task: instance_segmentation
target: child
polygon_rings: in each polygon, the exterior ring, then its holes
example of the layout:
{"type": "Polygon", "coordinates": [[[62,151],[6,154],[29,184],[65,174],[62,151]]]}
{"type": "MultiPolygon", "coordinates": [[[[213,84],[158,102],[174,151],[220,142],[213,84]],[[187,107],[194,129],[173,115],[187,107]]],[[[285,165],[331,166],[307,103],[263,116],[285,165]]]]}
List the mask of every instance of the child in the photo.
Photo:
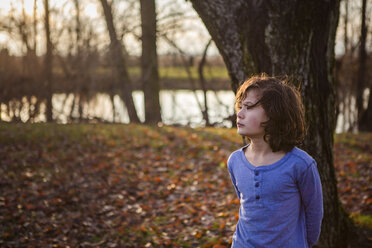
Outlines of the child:
{"type": "Polygon", "coordinates": [[[228,160],[228,168],[230,176],[240,202],[239,218],[233,238],[232,248],[262,247],[267,247],[305,248],[314,246],[319,238],[323,213],[322,188],[315,160],[304,151],[296,147],[303,140],[305,133],[303,109],[298,91],[281,80],[265,75],[253,77],[244,82],[239,89],[236,96],[236,104],[238,133],[249,138],[249,144],[232,153],[228,160]]]}

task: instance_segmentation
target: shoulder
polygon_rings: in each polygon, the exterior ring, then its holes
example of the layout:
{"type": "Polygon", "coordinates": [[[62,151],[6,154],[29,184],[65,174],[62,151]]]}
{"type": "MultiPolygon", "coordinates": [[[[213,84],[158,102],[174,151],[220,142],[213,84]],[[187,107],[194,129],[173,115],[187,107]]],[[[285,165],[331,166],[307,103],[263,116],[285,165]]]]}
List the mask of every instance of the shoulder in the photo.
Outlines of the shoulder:
{"type": "Polygon", "coordinates": [[[317,168],[316,162],[313,157],[312,157],[305,151],[295,146],[291,152],[291,159],[293,163],[294,167],[293,167],[296,178],[300,177],[306,173],[309,169],[316,170],[317,168]]]}
{"type": "Polygon", "coordinates": [[[316,163],[313,157],[312,157],[305,151],[297,147],[294,147],[291,152],[292,156],[292,159],[296,160],[297,162],[302,164],[306,167],[308,167],[315,163],[316,163]]]}
{"type": "Polygon", "coordinates": [[[227,166],[230,171],[235,163],[236,164],[239,160],[240,162],[241,156],[242,152],[243,154],[243,149],[247,146],[244,146],[232,152],[228,158],[227,162],[227,166]]]}

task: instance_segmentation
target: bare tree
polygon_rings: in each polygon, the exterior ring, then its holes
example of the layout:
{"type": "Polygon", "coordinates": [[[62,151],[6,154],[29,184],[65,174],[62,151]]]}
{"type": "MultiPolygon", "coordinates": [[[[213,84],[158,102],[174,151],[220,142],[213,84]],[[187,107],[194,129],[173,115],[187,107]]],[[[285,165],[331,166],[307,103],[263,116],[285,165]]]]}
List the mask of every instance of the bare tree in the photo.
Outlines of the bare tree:
{"type": "Polygon", "coordinates": [[[364,103],[364,92],[367,86],[366,79],[367,81],[366,74],[366,66],[367,58],[366,47],[367,33],[366,16],[367,2],[366,0],[362,0],[361,21],[361,33],[360,37],[359,58],[359,63],[357,85],[357,93],[356,97],[358,116],[358,128],[366,130],[372,130],[372,126],[368,128],[368,123],[366,116],[369,114],[365,114],[364,103]]]}
{"type": "Polygon", "coordinates": [[[346,55],[349,47],[348,32],[349,11],[349,0],[344,0],[344,7],[345,11],[344,18],[344,43],[345,53],[346,55]]]}
{"type": "Polygon", "coordinates": [[[342,21],[343,27],[339,29],[339,40],[343,41],[345,50],[337,59],[336,75],[337,81],[335,85],[337,102],[338,102],[340,116],[339,121],[343,121],[339,127],[343,127],[338,131],[348,131],[367,130],[372,124],[365,123],[369,117],[369,108],[364,105],[369,101],[368,97],[367,90],[371,85],[370,79],[372,74],[368,69],[371,58],[369,50],[372,48],[368,40],[370,32],[367,27],[372,23],[372,19],[368,18],[372,9],[367,7],[369,1],[354,1],[344,0],[341,10],[343,14],[340,18],[340,22],[342,21]]]}
{"type": "Polygon", "coordinates": [[[141,59],[142,81],[142,88],[144,93],[145,111],[145,123],[150,124],[155,124],[161,121],[161,111],[159,99],[159,95],[160,87],[159,83],[158,66],[157,56],[156,35],[156,15],[155,0],[140,0],[141,9],[142,35],[142,54],[141,59]]]}
{"type": "Polygon", "coordinates": [[[126,62],[124,57],[122,45],[118,39],[114,24],[113,19],[111,8],[111,4],[108,3],[107,0],[100,0],[101,4],[103,8],[105,18],[109,34],[111,43],[110,48],[112,60],[114,61],[115,69],[117,73],[122,86],[122,92],[123,100],[127,108],[130,121],[138,123],[140,122],[136,111],[132,95],[132,84],[128,73],[127,68],[126,62]]]}
{"type": "Polygon", "coordinates": [[[37,28],[37,0],[34,0],[33,7],[33,38],[34,36],[33,45],[33,50],[35,51],[35,55],[36,55],[37,43],[37,33],[38,35],[37,28]]]}
{"type": "Polygon", "coordinates": [[[206,123],[205,125],[207,126],[211,126],[211,124],[209,120],[208,109],[207,92],[206,81],[204,76],[203,69],[206,63],[207,52],[209,47],[212,42],[212,40],[211,38],[205,46],[202,57],[199,63],[198,68],[199,79],[201,87],[203,91],[204,101],[204,109],[202,110],[203,116],[204,119],[206,123]]]}
{"type": "Polygon", "coordinates": [[[44,61],[44,70],[45,75],[44,77],[46,89],[46,114],[47,122],[51,122],[53,121],[52,110],[53,106],[52,105],[53,85],[52,70],[52,44],[50,36],[50,21],[49,16],[50,12],[49,7],[49,0],[44,0],[44,9],[45,13],[44,20],[45,33],[46,43],[46,53],[44,61]]]}
{"type": "Polygon", "coordinates": [[[186,72],[188,79],[189,82],[196,101],[203,117],[207,123],[209,123],[209,119],[208,121],[204,118],[207,118],[207,110],[203,108],[202,104],[198,97],[196,92],[197,88],[196,80],[194,78],[192,74],[191,68],[193,57],[192,55],[186,55],[188,54],[184,51],[183,51],[181,47],[177,45],[175,41],[169,38],[168,38],[166,34],[163,34],[162,38],[165,40],[173,47],[178,51],[181,56],[181,61],[184,68],[186,72]]]}

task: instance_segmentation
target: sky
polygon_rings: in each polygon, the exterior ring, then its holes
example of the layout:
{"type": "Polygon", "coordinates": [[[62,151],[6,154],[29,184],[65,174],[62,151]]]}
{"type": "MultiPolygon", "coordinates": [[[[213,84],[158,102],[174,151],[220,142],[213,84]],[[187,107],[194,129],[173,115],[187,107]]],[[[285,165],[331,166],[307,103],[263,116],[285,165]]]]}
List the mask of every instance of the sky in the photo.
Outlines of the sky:
{"type": "MultiPolygon", "coordinates": [[[[171,3],[177,3],[173,5],[182,10],[188,18],[183,22],[182,28],[187,31],[181,32],[176,32],[172,34],[173,38],[185,52],[196,54],[201,54],[210,37],[206,29],[189,2],[184,0],[156,0],[157,6],[158,18],[166,17],[168,11],[180,11],[172,9],[171,3]]],[[[87,17],[92,22],[94,22],[95,31],[100,34],[99,43],[102,48],[108,45],[109,41],[105,25],[99,0],[80,0],[82,15],[87,17]]],[[[50,6],[55,12],[59,12],[58,15],[51,15],[52,26],[58,27],[62,29],[64,20],[59,20],[53,19],[53,16],[64,16],[64,18],[71,18],[74,14],[73,0],[50,0],[50,6]]],[[[34,0],[0,0],[0,16],[7,15],[13,7],[17,13],[21,13],[23,2],[26,15],[32,16],[33,10],[34,0]]],[[[5,46],[9,48],[12,54],[22,53],[21,44],[16,42],[17,38],[12,38],[5,32],[0,31],[0,49],[5,46]]],[[[134,55],[140,55],[141,49],[140,43],[136,37],[128,34],[125,38],[125,42],[128,51],[134,55]]],[[[343,36],[343,23],[340,21],[336,39],[336,44],[335,49],[336,55],[344,53],[343,36]]],[[[113,13],[126,13],[126,2],[140,2],[133,0],[115,0],[116,7],[113,13]]],[[[169,53],[172,49],[165,41],[158,40],[158,54],[164,54],[169,53]]],[[[355,32],[355,26],[358,26],[359,15],[353,15],[350,10],[349,17],[353,20],[349,28],[349,33],[355,32]]],[[[38,17],[43,18],[43,0],[36,0],[38,8],[38,17]]],[[[359,14],[357,9],[361,7],[354,1],[349,1],[350,8],[359,14]]],[[[213,45],[209,50],[209,55],[214,55],[218,53],[217,48],[213,45]]],[[[343,4],[340,5],[341,17],[345,11],[343,4]]],[[[40,45],[38,53],[42,55],[44,46],[40,45]]],[[[360,35],[353,33],[352,37],[357,40],[360,35]]],[[[40,38],[39,44],[44,44],[44,40],[40,38]]],[[[61,45],[60,50],[66,49],[61,45]]],[[[62,39],[67,38],[62,36],[62,39]]]]}
{"type": "MultiPolygon", "coordinates": [[[[26,14],[31,15],[33,14],[34,2],[34,0],[0,0],[0,9],[5,12],[7,12],[11,10],[12,6],[21,11],[22,3],[23,2],[26,14]]],[[[97,5],[93,2],[99,0],[92,0],[92,1],[85,3],[85,7],[83,11],[87,14],[93,17],[98,17],[99,13],[97,9],[97,5]]],[[[66,2],[62,1],[50,0],[52,7],[56,7],[57,8],[62,6],[66,2]]],[[[36,0],[36,3],[38,7],[38,13],[40,14],[42,11],[41,6],[43,6],[43,0],[36,0]]]]}
{"type": "MultiPolygon", "coordinates": [[[[196,55],[201,54],[210,37],[206,29],[194,10],[192,8],[190,3],[183,0],[157,0],[157,7],[159,23],[166,19],[170,11],[182,11],[186,17],[182,24],[183,31],[177,32],[172,31],[171,35],[181,49],[188,53],[196,55]]],[[[99,0],[80,0],[81,16],[85,16],[94,25],[94,30],[99,36],[99,43],[101,49],[109,44],[109,39],[99,0]]],[[[55,12],[51,14],[51,25],[57,29],[62,29],[63,23],[67,20],[57,20],[56,17],[70,19],[74,16],[75,10],[72,0],[50,0],[50,7],[55,12]]],[[[22,3],[23,1],[26,14],[32,18],[33,10],[34,0],[0,0],[0,16],[7,15],[12,8],[20,15],[22,10],[22,3]]],[[[22,45],[18,42],[19,38],[12,38],[5,32],[0,30],[0,49],[6,45],[12,54],[22,53],[22,45]]],[[[133,35],[129,34],[124,37],[126,47],[131,55],[140,55],[141,51],[141,45],[138,39],[133,35]]],[[[127,3],[131,1],[135,3],[140,2],[135,0],[115,0],[115,8],[113,9],[114,15],[120,16],[120,22],[125,23],[125,17],[128,8],[127,3]]],[[[170,46],[166,41],[158,38],[158,54],[166,54],[175,49],[170,46]]],[[[38,12],[38,16],[41,20],[44,14],[43,5],[43,0],[36,0],[38,12]]],[[[63,46],[63,40],[68,38],[62,35],[57,38],[61,41],[59,51],[67,50],[63,46]]],[[[39,42],[40,44],[38,54],[44,53],[44,42],[41,36],[39,42]]],[[[217,48],[213,45],[209,50],[209,55],[213,55],[218,54],[217,48]]],[[[137,14],[137,21],[127,21],[128,26],[133,26],[133,22],[139,23],[139,12],[137,14]]],[[[40,34],[43,32],[42,26],[39,26],[40,34]]],[[[120,30],[120,24],[115,27],[120,30]]],[[[139,11],[139,4],[135,7],[139,11]]]]}
{"type": "MultiPolygon", "coordinates": [[[[33,16],[34,0],[0,0],[0,15],[3,16],[8,14],[13,8],[16,13],[20,15],[22,8],[23,3],[26,15],[30,17],[33,16]]],[[[19,46],[20,45],[9,41],[13,41],[12,37],[9,37],[6,32],[2,32],[0,31],[0,49],[2,44],[7,45],[11,53],[18,55],[18,51],[20,50],[19,46]]],[[[88,2],[84,0],[81,2],[87,2],[82,10],[83,13],[93,18],[98,18],[99,14],[96,3],[95,5],[93,0],[88,2]]],[[[62,1],[50,0],[50,7],[57,10],[64,9],[65,15],[71,15],[71,11],[72,5],[66,7],[66,1],[62,1]]],[[[44,14],[43,5],[44,0],[36,0],[37,10],[37,14],[38,18],[42,18],[44,14]]],[[[43,41],[39,41],[43,43],[43,41]]],[[[14,39],[17,40],[17,38],[14,39]]]]}

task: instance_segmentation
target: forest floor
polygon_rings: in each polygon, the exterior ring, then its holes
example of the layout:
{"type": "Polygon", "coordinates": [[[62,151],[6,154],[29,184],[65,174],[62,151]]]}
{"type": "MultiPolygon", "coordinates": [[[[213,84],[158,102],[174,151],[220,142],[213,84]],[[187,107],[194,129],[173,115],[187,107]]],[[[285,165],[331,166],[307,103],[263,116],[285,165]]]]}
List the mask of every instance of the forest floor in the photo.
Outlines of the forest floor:
{"type": "MultiPolygon", "coordinates": [[[[142,125],[88,124],[59,125],[55,124],[10,124],[2,123],[0,129],[0,247],[204,247],[219,248],[228,247],[238,218],[239,203],[229,177],[226,167],[226,161],[231,152],[242,146],[242,141],[235,129],[171,127],[151,127],[142,125]]],[[[359,134],[339,134],[335,136],[334,158],[340,198],[344,206],[358,226],[368,230],[372,230],[372,190],[371,186],[372,166],[372,132],[359,134]]]]}

